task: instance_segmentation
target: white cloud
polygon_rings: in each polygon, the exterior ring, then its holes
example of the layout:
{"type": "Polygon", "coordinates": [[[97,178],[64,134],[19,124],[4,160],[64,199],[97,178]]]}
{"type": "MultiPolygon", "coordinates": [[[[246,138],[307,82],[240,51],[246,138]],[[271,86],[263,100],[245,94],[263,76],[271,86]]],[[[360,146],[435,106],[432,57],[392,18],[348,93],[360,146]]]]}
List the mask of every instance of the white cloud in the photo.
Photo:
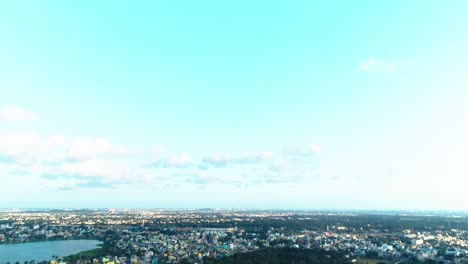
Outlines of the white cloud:
{"type": "Polygon", "coordinates": [[[313,153],[317,154],[321,154],[321,153],[323,149],[324,148],[320,145],[315,144],[310,146],[310,151],[313,153]]]}
{"type": "Polygon", "coordinates": [[[290,166],[286,161],[282,160],[278,160],[271,163],[268,168],[270,171],[277,172],[285,171],[289,169],[290,167],[290,166]]]}
{"type": "Polygon", "coordinates": [[[64,161],[59,164],[55,164],[47,166],[42,166],[36,171],[36,175],[40,175],[43,180],[50,182],[61,182],[60,188],[66,189],[83,188],[114,188],[118,186],[140,183],[147,180],[147,173],[137,165],[128,160],[120,158],[116,159],[102,158],[93,158],[93,159],[73,161],[64,161]]]}
{"type": "Polygon", "coordinates": [[[304,157],[314,156],[319,155],[322,153],[323,149],[322,145],[317,144],[314,144],[310,145],[298,148],[290,148],[285,151],[285,154],[293,156],[304,157]]]}
{"type": "Polygon", "coordinates": [[[218,155],[208,156],[203,158],[202,162],[210,165],[218,167],[222,167],[227,165],[240,164],[256,164],[272,159],[273,154],[269,152],[262,152],[255,154],[248,154],[236,156],[237,155],[218,155]]]}
{"type": "Polygon", "coordinates": [[[113,144],[106,140],[101,138],[80,138],[70,141],[66,141],[63,135],[45,136],[35,133],[25,133],[21,132],[17,133],[0,134],[0,156],[12,158],[18,162],[28,160],[40,162],[59,162],[65,159],[78,160],[83,160],[101,157],[103,158],[122,157],[130,154],[121,146],[113,144]]]}
{"type": "Polygon", "coordinates": [[[63,136],[59,135],[44,137],[36,133],[11,133],[0,135],[0,156],[9,157],[19,163],[30,163],[37,160],[50,161],[63,155],[63,149],[65,141],[63,136]]]}
{"type": "Polygon", "coordinates": [[[191,157],[186,153],[183,153],[183,154],[176,156],[174,156],[166,160],[167,164],[171,166],[186,166],[192,163],[191,157]]]}
{"type": "Polygon", "coordinates": [[[154,161],[159,159],[162,154],[164,150],[162,148],[158,147],[154,147],[150,150],[151,160],[153,160],[154,161]]]}
{"type": "Polygon", "coordinates": [[[170,156],[171,157],[165,157],[154,160],[152,161],[150,165],[155,167],[170,168],[185,168],[190,167],[194,165],[193,162],[192,158],[186,153],[182,153],[182,154],[170,156]]]}
{"type": "Polygon", "coordinates": [[[9,133],[11,134],[0,135],[0,161],[10,167],[10,173],[21,172],[21,174],[27,174],[35,176],[42,175],[50,176],[55,179],[58,178],[94,178],[104,182],[92,182],[96,185],[105,183],[107,181],[117,181],[128,180],[128,177],[133,177],[138,166],[134,165],[130,165],[129,160],[125,159],[126,152],[122,147],[114,145],[103,139],[92,139],[82,138],[71,141],[66,141],[64,137],[59,135],[45,137],[35,133],[9,133]]]}
{"type": "Polygon", "coordinates": [[[400,68],[406,64],[406,62],[401,60],[393,61],[388,61],[374,58],[370,58],[368,59],[363,61],[359,63],[357,69],[359,72],[372,73],[391,73],[396,71],[400,68]]]}
{"type": "Polygon", "coordinates": [[[211,174],[205,171],[196,171],[188,175],[189,176],[187,180],[188,182],[196,184],[202,184],[217,183],[219,180],[219,178],[214,176],[211,174]]]}
{"type": "Polygon", "coordinates": [[[121,179],[126,178],[133,174],[131,167],[127,163],[119,160],[94,159],[85,161],[64,163],[61,167],[58,173],[62,175],[66,175],[84,177],[102,177],[108,179],[121,179]]]}
{"type": "Polygon", "coordinates": [[[106,140],[101,138],[92,139],[86,138],[79,138],[72,141],[69,150],[69,157],[75,159],[84,159],[97,157],[102,156],[123,156],[128,154],[122,146],[112,144],[106,140]]]}
{"type": "Polygon", "coordinates": [[[131,155],[124,147],[114,144],[103,138],[78,138],[70,141],[60,135],[50,136],[45,136],[35,133],[10,133],[0,135],[0,165],[12,176],[23,176],[52,183],[46,186],[58,186],[63,189],[86,188],[111,188],[133,184],[159,184],[176,183],[190,185],[219,184],[246,187],[261,183],[298,182],[298,175],[304,174],[297,170],[310,165],[311,160],[306,157],[320,153],[323,148],[319,145],[310,145],[292,152],[291,153],[305,158],[299,158],[281,153],[260,152],[238,155],[233,154],[208,156],[198,159],[193,159],[188,153],[182,153],[175,155],[166,155],[159,149],[140,153],[141,155],[131,155]],[[145,166],[145,159],[152,159],[150,166],[145,166]],[[178,179],[168,176],[179,172],[178,179]],[[167,168],[167,170],[158,170],[154,168],[167,168]]]}
{"type": "Polygon", "coordinates": [[[0,119],[4,120],[8,122],[22,123],[27,122],[33,122],[38,121],[38,119],[36,115],[21,108],[12,106],[10,107],[6,107],[2,109],[0,109],[0,119]]]}

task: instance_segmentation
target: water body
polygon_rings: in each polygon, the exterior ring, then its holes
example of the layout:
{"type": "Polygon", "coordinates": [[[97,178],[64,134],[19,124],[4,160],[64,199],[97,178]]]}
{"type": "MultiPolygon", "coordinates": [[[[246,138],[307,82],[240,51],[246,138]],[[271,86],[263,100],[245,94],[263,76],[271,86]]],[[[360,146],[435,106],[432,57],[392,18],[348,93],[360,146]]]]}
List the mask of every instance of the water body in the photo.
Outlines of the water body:
{"type": "Polygon", "coordinates": [[[63,241],[53,241],[35,242],[15,244],[6,244],[0,245],[0,263],[2,264],[7,262],[14,263],[18,260],[21,264],[25,261],[35,260],[37,262],[46,260],[47,261],[51,259],[53,255],[60,257],[62,257],[97,248],[101,242],[96,240],[67,240],[63,241]]]}

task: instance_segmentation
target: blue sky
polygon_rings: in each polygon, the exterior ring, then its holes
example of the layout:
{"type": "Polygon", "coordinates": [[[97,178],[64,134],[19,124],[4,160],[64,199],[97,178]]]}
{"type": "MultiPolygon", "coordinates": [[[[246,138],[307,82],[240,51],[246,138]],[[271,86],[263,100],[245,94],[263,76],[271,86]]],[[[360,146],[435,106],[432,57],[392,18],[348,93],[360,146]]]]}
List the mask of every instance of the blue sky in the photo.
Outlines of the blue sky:
{"type": "Polygon", "coordinates": [[[468,22],[464,12],[468,7],[467,1],[349,1],[140,1],[136,2],[94,1],[31,1],[3,2],[0,6],[0,207],[202,207],[335,209],[468,209],[466,153],[468,146],[468,79],[465,72],[468,67],[468,22]]]}

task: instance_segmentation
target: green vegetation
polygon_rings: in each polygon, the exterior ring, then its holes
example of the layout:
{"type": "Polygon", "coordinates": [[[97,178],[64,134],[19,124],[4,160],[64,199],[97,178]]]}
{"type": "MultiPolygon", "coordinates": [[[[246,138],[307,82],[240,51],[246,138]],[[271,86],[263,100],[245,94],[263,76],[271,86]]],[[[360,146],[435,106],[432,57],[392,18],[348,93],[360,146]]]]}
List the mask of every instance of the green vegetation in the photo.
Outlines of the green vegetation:
{"type": "Polygon", "coordinates": [[[65,257],[62,259],[68,262],[75,263],[79,260],[89,260],[93,258],[102,257],[109,255],[118,255],[122,252],[116,246],[116,242],[118,239],[118,235],[114,231],[108,230],[105,234],[106,238],[103,243],[104,244],[99,244],[100,248],[93,249],[91,250],[85,251],[65,257]]]}
{"type": "Polygon", "coordinates": [[[318,249],[303,249],[281,248],[269,248],[265,249],[246,253],[239,253],[232,256],[220,259],[215,259],[209,258],[205,259],[204,263],[209,264],[265,264],[306,264],[331,264],[350,263],[349,261],[336,252],[328,252],[318,249]]]}
{"type": "Polygon", "coordinates": [[[356,263],[359,264],[390,264],[395,263],[395,261],[391,261],[375,259],[363,258],[358,258],[356,263]]]}
{"type": "Polygon", "coordinates": [[[85,251],[75,254],[65,257],[64,258],[65,261],[73,262],[82,258],[97,257],[103,256],[104,254],[103,249],[101,248],[95,248],[97,249],[93,249],[85,251]]]}

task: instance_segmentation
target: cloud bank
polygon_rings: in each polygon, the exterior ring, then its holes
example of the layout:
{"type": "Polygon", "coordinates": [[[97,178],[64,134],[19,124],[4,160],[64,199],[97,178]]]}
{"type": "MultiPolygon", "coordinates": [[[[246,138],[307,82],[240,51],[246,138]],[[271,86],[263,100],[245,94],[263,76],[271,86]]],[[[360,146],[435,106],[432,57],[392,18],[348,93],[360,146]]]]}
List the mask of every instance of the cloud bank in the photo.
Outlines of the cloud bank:
{"type": "Polygon", "coordinates": [[[0,110],[0,120],[1,120],[13,123],[21,123],[34,122],[38,121],[38,117],[33,113],[25,110],[21,108],[12,106],[8,106],[1,109],[0,110]]]}

